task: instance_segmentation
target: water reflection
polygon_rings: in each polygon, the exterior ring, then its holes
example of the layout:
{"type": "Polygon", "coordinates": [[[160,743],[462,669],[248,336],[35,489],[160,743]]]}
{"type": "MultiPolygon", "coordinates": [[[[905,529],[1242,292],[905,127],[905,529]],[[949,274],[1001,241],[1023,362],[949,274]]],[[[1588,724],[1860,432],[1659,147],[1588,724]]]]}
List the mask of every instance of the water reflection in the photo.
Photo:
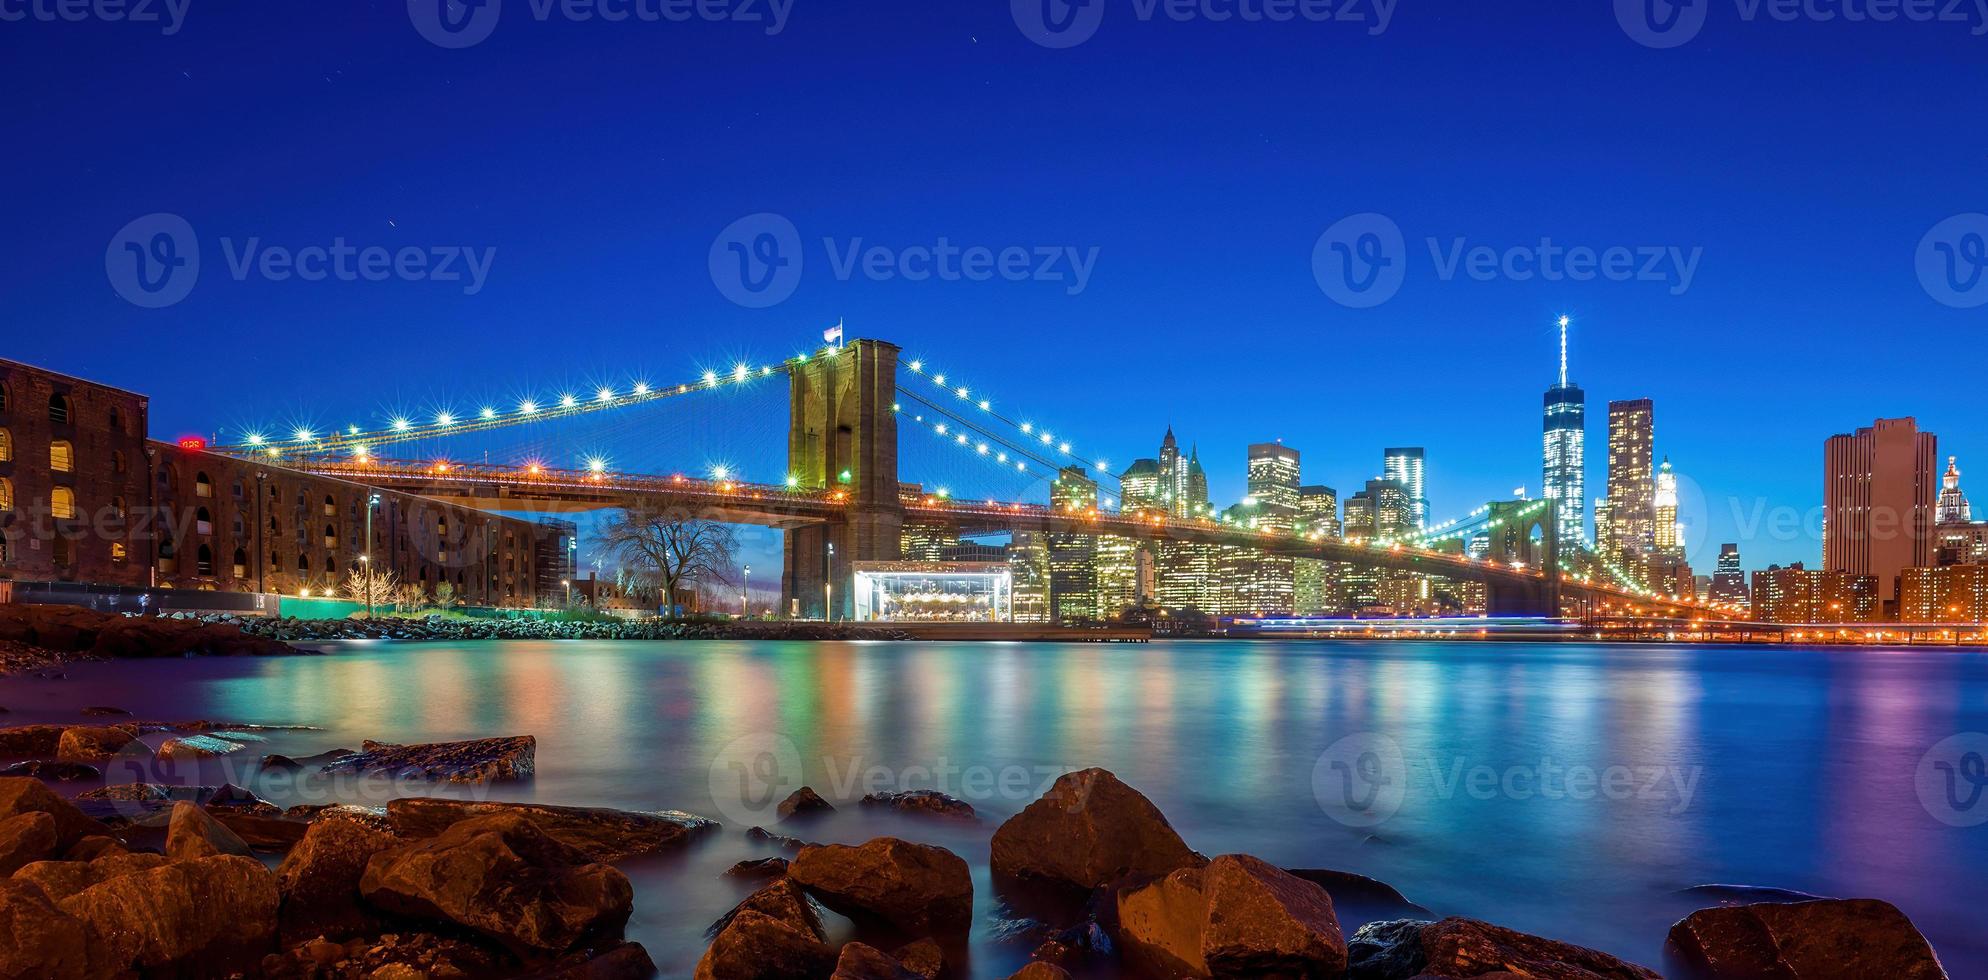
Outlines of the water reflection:
{"type": "MultiPolygon", "coordinates": [[[[716,812],[708,770],[727,742],[752,732],[778,733],[797,746],[807,780],[846,810],[809,836],[854,842],[884,830],[949,846],[976,863],[982,914],[990,914],[983,864],[990,824],[1021,808],[1054,770],[1103,764],[1151,795],[1202,852],[1248,851],[1285,864],[1346,868],[1386,879],[1437,912],[1475,915],[1601,947],[1655,966],[1665,928],[1691,904],[1671,893],[1695,883],[1734,882],[1889,899],[1922,923],[1955,975],[1988,973],[1988,950],[1970,920],[1988,858],[1988,828],[1956,829],[1934,821],[1916,802],[1912,773],[1926,748],[1955,732],[1988,730],[1988,660],[1974,653],[1380,643],[1202,643],[1129,646],[998,644],[492,643],[342,646],[327,657],[78,665],[67,682],[0,680],[11,723],[77,719],[84,704],[118,704],[144,716],[319,725],[324,731],[275,734],[267,750],[300,756],[366,739],[410,742],[526,732],[540,737],[539,777],[499,794],[567,803],[716,812]],[[1395,817],[1372,829],[1337,824],[1314,796],[1311,769],[1327,746],[1359,732],[1387,736],[1403,749],[1407,795],[1395,817]],[[990,818],[979,828],[890,821],[852,806],[871,773],[895,790],[946,780],[990,818]],[[1574,792],[1566,772],[1604,775],[1615,768],[1635,774],[1630,793],[1574,792]],[[1022,782],[961,782],[968,772],[1020,772],[1022,782]]],[[[690,856],[633,867],[640,907],[631,928],[670,974],[687,974],[701,949],[700,928],[737,897],[738,886],[717,876],[729,862],[761,854],[735,828],[690,856]]],[[[984,938],[975,959],[979,975],[1003,976],[1027,955],[984,938]]]]}

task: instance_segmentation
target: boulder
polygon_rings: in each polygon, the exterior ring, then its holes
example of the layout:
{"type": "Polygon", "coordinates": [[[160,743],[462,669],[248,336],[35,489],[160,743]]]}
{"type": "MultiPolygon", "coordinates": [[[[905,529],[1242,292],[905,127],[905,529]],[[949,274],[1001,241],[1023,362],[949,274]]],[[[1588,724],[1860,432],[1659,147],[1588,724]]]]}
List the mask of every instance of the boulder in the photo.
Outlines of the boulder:
{"type": "Polygon", "coordinates": [[[632,910],[632,887],[624,874],[543,833],[522,813],[504,812],[469,818],[451,826],[437,836],[373,854],[361,877],[360,892],[369,903],[396,914],[449,922],[488,936],[524,958],[563,954],[585,938],[617,937],[632,910]]]}
{"type": "Polygon", "coordinates": [[[246,747],[241,743],[205,734],[181,736],[169,739],[160,745],[156,754],[162,762],[198,762],[204,760],[222,758],[241,751],[246,747]]]}
{"type": "Polygon", "coordinates": [[[62,860],[69,861],[89,861],[101,856],[125,851],[122,843],[115,838],[102,835],[91,835],[80,840],[63,853],[62,860]]]}
{"type": "Polygon", "coordinates": [[[1048,792],[1001,825],[993,836],[989,863],[994,874],[1058,882],[1087,891],[1129,874],[1159,877],[1184,867],[1199,866],[1205,860],[1188,848],[1163,815],[1148,799],[1104,769],[1092,768],[1059,777],[1048,792]]]}
{"type": "Polygon", "coordinates": [[[51,757],[56,754],[62,734],[69,726],[56,724],[38,724],[0,728],[0,757],[18,758],[29,757],[51,757]]]}
{"type": "Polygon", "coordinates": [[[363,752],[326,764],[322,771],[329,774],[381,772],[401,777],[460,783],[481,783],[496,780],[516,780],[529,778],[534,774],[536,738],[526,735],[441,743],[398,745],[366,741],[363,752]]]}
{"type": "Polygon", "coordinates": [[[27,812],[44,812],[55,818],[56,846],[60,851],[65,851],[87,835],[109,835],[109,828],[86,815],[74,805],[58,796],[34,778],[0,778],[0,820],[27,812]]]}
{"type": "Polygon", "coordinates": [[[1892,980],[1943,980],[1947,976],[1930,944],[1902,912],[1884,901],[1826,899],[1791,903],[1767,903],[1700,909],[1672,926],[1665,952],[1691,971],[1714,980],[1765,978],[1772,980],[1809,980],[1828,977],[1883,977],[1892,980]]]}
{"type": "Polygon", "coordinates": [[[778,878],[786,875],[789,870],[789,860],[778,857],[771,857],[760,859],[739,861],[724,872],[725,876],[751,879],[756,878],[778,878]]]}
{"type": "Polygon", "coordinates": [[[1248,855],[1223,855],[1204,868],[1183,868],[1147,885],[1119,891],[1116,902],[1118,939],[1127,957],[1157,974],[1237,978],[1264,976],[1337,977],[1346,969],[1346,949],[1329,896],[1318,886],[1248,855]]]}
{"type": "Polygon", "coordinates": [[[84,922],[100,962],[112,973],[135,970],[144,975],[217,976],[255,969],[263,955],[274,950],[279,899],[273,874],[252,858],[224,855],[171,863],[150,870],[111,878],[59,902],[60,909],[84,922]]]}
{"type": "Polygon", "coordinates": [[[811,787],[802,786],[779,803],[776,808],[777,815],[781,820],[818,813],[833,812],[835,807],[816,793],[811,787]]]}
{"type": "Polygon", "coordinates": [[[384,807],[367,806],[352,804],[299,804],[286,809],[282,815],[287,819],[313,823],[327,819],[346,819],[356,821],[381,832],[392,833],[392,828],[384,807]]]}
{"type": "MultiPolygon", "coordinates": [[[[77,795],[77,800],[86,801],[170,802],[176,798],[174,789],[158,784],[141,782],[108,785],[85,791],[77,795]]],[[[178,798],[193,799],[189,793],[178,798]]]]}
{"type": "Polygon", "coordinates": [[[1035,961],[1026,965],[1020,970],[1010,976],[1007,980],[1070,980],[1071,974],[1061,966],[1041,961],[1035,961]]]}
{"type": "Polygon", "coordinates": [[[924,980],[936,980],[944,971],[945,961],[942,947],[935,941],[927,937],[895,950],[892,955],[905,969],[924,980]]]}
{"type": "Polygon", "coordinates": [[[228,808],[217,808],[210,804],[205,808],[212,818],[236,835],[252,849],[271,852],[286,852],[302,840],[310,825],[307,821],[228,808]]]}
{"type": "Polygon", "coordinates": [[[835,968],[837,952],[804,925],[746,908],[737,912],[718,933],[696,967],[694,980],[821,980],[830,976],[835,968]]]}
{"type": "Polygon", "coordinates": [[[170,862],[161,854],[124,852],[121,848],[117,851],[103,853],[88,861],[72,860],[41,861],[26,865],[14,874],[13,879],[34,884],[53,902],[60,902],[100,883],[124,876],[154,870],[170,862]]]}
{"type": "Polygon", "coordinates": [[[978,818],[974,808],[963,800],[932,790],[914,790],[901,792],[868,794],[859,803],[866,808],[882,808],[902,813],[926,815],[969,820],[978,818]]]}
{"type": "Polygon", "coordinates": [[[9,980],[83,980],[94,975],[90,962],[90,940],[84,923],[59,909],[34,884],[24,881],[0,879],[0,977],[9,980]]]}
{"type": "Polygon", "coordinates": [[[1421,976],[1466,978],[1493,975],[1550,978],[1554,980],[1660,980],[1658,973],[1598,951],[1527,934],[1472,919],[1452,917],[1438,921],[1394,920],[1363,925],[1348,942],[1349,980],[1408,980],[1421,976]]]}
{"type": "Polygon", "coordinates": [[[973,887],[966,862],[947,849],[881,836],[858,846],[820,845],[803,848],[792,862],[791,877],[829,908],[853,919],[882,923],[913,937],[965,934],[971,928],[973,887]]]}
{"type": "Polygon", "coordinates": [[[1416,918],[1427,919],[1433,915],[1426,908],[1410,901],[1394,887],[1377,879],[1355,873],[1328,869],[1286,869],[1289,874],[1321,886],[1331,898],[1336,912],[1340,914],[1342,927],[1347,925],[1349,908],[1365,916],[1350,920],[1355,925],[1374,919],[1416,918]]]}
{"type": "Polygon", "coordinates": [[[528,803],[479,802],[430,798],[405,798],[389,801],[386,815],[394,833],[409,839],[435,837],[462,820],[498,813],[521,814],[552,838],[586,853],[593,861],[614,862],[638,855],[657,853],[682,845],[698,834],[717,828],[715,821],[676,811],[639,812],[602,808],[558,806],[528,803]]]}
{"type": "Polygon", "coordinates": [[[762,827],[754,826],[746,831],[746,838],[754,841],[769,844],[790,850],[798,850],[808,846],[813,846],[810,842],[791,836],[775,834],[762,827]]]}
{"type": "Polygon", "coordinates": [[[378,921],[378,915],[361,903],[360,882],[372,856],[402,844],[396,837],[356,821],[333,818],[309,823],[303,837],[275,870],[282,903],[278,928],[286,945],[318,935],[340,938],[359,933],[378,921]]]}
{"type": "Polygon", "coordinates": [[[512,980],[650,980],[657,974],[657,968],[644,947],[637,942],[621,942],[603,950],[584,950],[569,955],[543,968],[521,975],[512,980]]]}
{"type": "Polygon", "coordinates": [[[164,851],[168,858],[177,861],[220,855],[253,856],[252,850],[240,837],[217,821],[200,806],[190,802],[177,802],[172,806],[164,851]]]}
{"type": "Polygon", "coordinates": [[[821,941],[826,941],[826,933],[818,909],[799,884],[789,877],[782,877],[760,887],[736,905],[706,930],[706,935],[714,937],[722,933],[737,916],[746,911],[753,911],[794,925],[821,941]]]}
{"type": "Polygon", "coordinates": [[[9,877],[25,865],[53,857],[58,852],[55,820],[50,814],[36,811],[17,814],[0,820],[0,878],[9,877]]]}
{"type": "Polygon", "coordinates": [[[102,779],[102,771],[95,766],[81,763],[50,760],[30,760],[12,764],[0,769],[0,778],[11,777],[35,778],[43,781],[66,782],[102,779]]]}
{"type": "Polygon", "coordinates": [[[895,958],[875,948],[861,942],[850,942],[841,949],[830,980],[919,980],[919,975],[908,970],[895,958]]]}
{"type": "Polygon", "coordinates": [[[105,717],[116,716],[130,716],[131,712],[122,708],[111,706],[86,706],[79,712],[85,716],[101,716],[105,717]]]}

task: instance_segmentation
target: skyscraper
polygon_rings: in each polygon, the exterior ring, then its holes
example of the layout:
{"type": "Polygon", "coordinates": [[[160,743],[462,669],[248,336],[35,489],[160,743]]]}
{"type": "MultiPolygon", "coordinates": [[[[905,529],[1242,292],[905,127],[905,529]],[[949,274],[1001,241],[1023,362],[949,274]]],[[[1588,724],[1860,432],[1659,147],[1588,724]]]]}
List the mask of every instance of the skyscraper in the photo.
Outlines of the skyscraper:
{"type": "Polygon", "coordinates": [[[1948,466],[1941,479],[1942,485],[1937,501],[1935,521],[1939,525],[1965,524],[1971,522],[1971,507],[1960,485],[1961,474],[1957,467],[1957,458],[1949,455],[1948,466]]]}
{"type": "Polygon", "coordinates": [[[1544,397],[1543,478],[1544,496],[1555,502],[1556,528],[1560,541],[1568,544],[1585,540],[1585,397],[1582,389],[1568,381],[1567,360],[1567,316],[1560,317],[1560,354],[1558,383],[1547,391],[1544,397]]]}
{"type": "Polygon", "coordinates": [[[1653,500],[1655,513],[1654,532],[1654,546],[1658,552],[1668,555],[1681,554],[1683,549],[1682,531],[1678,523],[1678,500],[1677,479],[1667,455],[1662,461],[1656,479],[1653,500]]]}
{"type": "Polygon", "coordinates": [[[1178,517],[1188,515],[1188,460],[1179,453],[1175,435],[1169,425],[1160,447],[1157,463],[1157,479],[1158,497],[1169,514],[1178,517]]]}
{"type": "Polygon", "coordinates": [[[1162,475],[1157,461],[1149,458],[1136,459],[1119,477],[1120,487],[1120,511],[1131,515],[1143,511],[1156,511],[1171,512],[1163,495],[1161,487],[1162,475]]]}
{"type": "Polygon", "coordinates": [[[1929,564],[1935,490],[1936,436],[1918,431],[1914,418],[1877,419],[1872,426],[1830,437],[1825,443],[1824,534],[1824,571],[1876,576],[1879,597],[1895,609],[1899,579],[1904,569],[1929,564]]]}
{"type": "Polygon", "coordinates": [[[1744,605],[1749,601],[1749,594],[1737,543],[1726,543],[1721,545],[1710,590],[1710,599],[1715,602],[1744,605]]]}
{"type": "Polygon", "coordinates": [[[1186,467],[1186,500],[1185,513],[1190,516],[1200,516],[1210,518],[1214,516],[1210,503],[1209,488],[1206,475],[1198,458],[1198,446],[1193,446],[1186,467]]]}
{"type": "Polygon", "coordinates": [[[1255,505],[1252,515],[1258,527],[1287,531],[1295,528],[1299,506],[1300,456],[1298,451],[1279,443],[1259,443],[1248,446],[1247,481],[1248,493],[1255,505]]]}
{"type": "Polygon", "coordinates": [[[1388,448],[1384,452],[1384,478],[1401,484],[1407,494],[1410,508],[1412,526],[1417,529],[1427,528],[1429,508],[1425,493],[1425,450],[1421,447],[1388,448]]]}
{"type": "MultiPolygon", "coordinates": [[[[1097,614],[1099,598],[1098,587],[1097,537],[1091,534],[1057,532],[1048,534],[1049,596],[1053,620],[1061,622],[1093,618],[1097,614]]],[[[1084,512],[1096,507],[1097,486],[1082,467],[1068,465],[1059,474],[1051,488],[1052,506],[1058,511],[1084,512]]]]}
{"type": "Polygon", "coordinates": [[[1610,401],[1607,486],[1608,514],[1605,531],[1598,526],[1597,537],[1603,557],[1621,562],[1630,574],[1640,578],[1646,573],[1647,557],[1656,547],[1655,484],[1653,470],[1653,403],[1648,399],[1610,401]]]}

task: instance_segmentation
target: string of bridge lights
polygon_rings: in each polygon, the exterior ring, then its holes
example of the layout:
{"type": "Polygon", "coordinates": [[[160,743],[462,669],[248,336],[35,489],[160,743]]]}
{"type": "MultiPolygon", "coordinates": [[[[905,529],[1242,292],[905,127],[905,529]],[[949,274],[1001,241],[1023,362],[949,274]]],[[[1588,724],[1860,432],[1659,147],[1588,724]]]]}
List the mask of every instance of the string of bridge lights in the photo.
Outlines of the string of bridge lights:
{"type": "MultiPolygon", "coordinates": [[[[907,390],[901,393],[930,410],[931,416],[915,410],[907,414],[903,402],[895,402],[892,407],[902,421],[924,428],[940,439],[995,466],[1052,480],[1059,476],[1055,463],[1030,450],[1012,444],[1002,437],[950,411],[946,407],[907,390]],[[1030,463],[1047,470],[1047,474],[1030,469],[1030,463]]],[[[1105,496],[1098,501],[1103,508],[1116,507],[1116,497],[1105,496]]],[[[939,499],[949,499],[950,492],[940,487],[934,495],[939,499]]]]}
{"type": "MultiPolygon", "coordinates": [[[[935,371],[928,374],[923,360],[913,359],[904,365],[910,373],[928,378],[934,386],[952,395],[956,401],[970,405],[988,416],[1016,429],[1032,441],[1084,466],[1095,468],[1099,477],[1116,482],[1116,476],[1110,472],[1108,459],[1090,460],[1076,453],[1070,441],[1057,439],[1049,428],[1038,426],[1030,421],[1019,421],[994,409],[991,399],[975,397],[976,389],[959,383],[957,378],[950,380],[945,373],[935,371]]],[[[899,391],[915,395],[907,385],[899,384],[899,391]]]]}

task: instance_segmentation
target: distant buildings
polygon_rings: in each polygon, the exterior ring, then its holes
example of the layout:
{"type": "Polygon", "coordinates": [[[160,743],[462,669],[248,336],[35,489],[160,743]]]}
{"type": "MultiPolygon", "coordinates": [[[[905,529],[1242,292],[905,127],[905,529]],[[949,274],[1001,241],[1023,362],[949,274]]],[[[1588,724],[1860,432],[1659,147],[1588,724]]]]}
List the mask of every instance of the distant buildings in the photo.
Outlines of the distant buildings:
{"type": "MultiPolygon", "coordinates": [[[[1099,604],[1099,568],[1097,560],[1099,537],[1092,534],[1069,532],[1048,533],[1049,601],[1053,618],[1058,621],[1086,620],[1096,618],[1099,604]]],[[[1068,466],[1061,471],[1051,486],[1051,504],[1058,512],[1083,513],[1096,508],[1097,484],[1082,467],[1068,466]]]]}
{"type": "Polygon", "coordinates": [[[1648,398],[1609,402],[1609,424],[1606,514],[1597,519],[1597,550],[1605,559],[1618,562],[1632,577],[1647,578],[1647,556],[1655,549],[1655,486],[1653,470],[1653,404],[1648,398]]]}
{"type": "Polygon", "coordinates": [[[1736,543],[1726,543],[1721,545],[1714,574],[1711,579],[1708,597],[1712,602],[1724,604],[1746,605],[1750,598],[1742,565],[1739,547],[1736,543]]]}
{"type": "Polygon", "coordinates": [[[1547,390],[1544,397],[1543,476],[1543,496],[1555,502],[1556,528],[1561,542],[1585,541],[1585,394],[1567,379],[1567,317],[1560,318],[1560,368],[1557,384],[1547,390]]]}
{"type": "Polygon", "coordinates": [[[1410,510],[1412,527],[1419,530],[1428,527],[1429,506],[1425,490],[1425,450],[1421,447],[1387,448],[1384,452],[1384,478],[1399,483],[1407,494],[1410,510]]]}
{"type": "Polygon", "coordinates": [[[1827,571],[1875,577],[1884,603],[1895,606],[1899,596],[1900,581],[1905,569],[1930,565],[1935,496],[1936,436],[1918,430],[1913,418],[1880,419],[1854,433],[1831,436],[1824,445],[1824,566],[1827,571]]]}

